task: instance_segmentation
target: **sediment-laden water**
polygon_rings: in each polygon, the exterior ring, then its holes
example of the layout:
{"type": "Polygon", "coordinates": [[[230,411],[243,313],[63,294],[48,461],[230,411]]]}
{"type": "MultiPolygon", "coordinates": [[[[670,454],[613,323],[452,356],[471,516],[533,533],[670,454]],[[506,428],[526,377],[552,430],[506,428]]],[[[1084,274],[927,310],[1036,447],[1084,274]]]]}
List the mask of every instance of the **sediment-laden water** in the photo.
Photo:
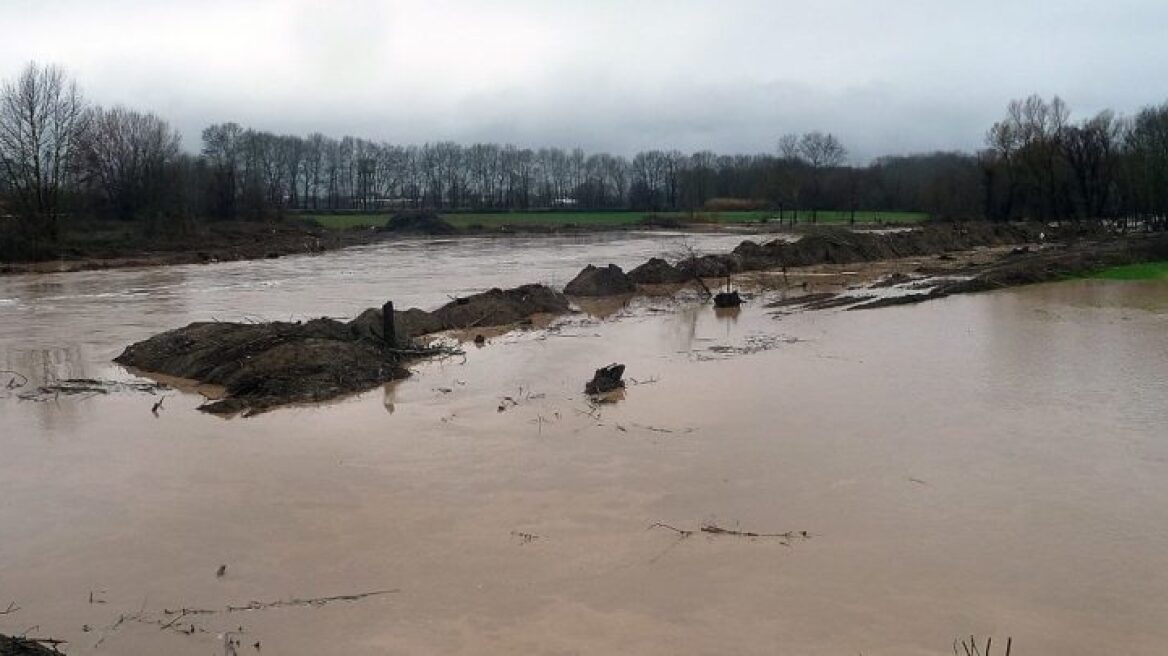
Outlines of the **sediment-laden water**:
{"type": "MultiPolygon", "coordinates": [[[[1161,654],[1168,637],[1168,400],[1168,283],[1085,281],[1028,287],[865,312],[823,311],[771,316],[757,297],[734,316],[682,300],[642,298],[605,316],[573,315],[548,330],[512,333],[458,358],[423,364],[412,379],[325,406],[282,409],[250,419],[226,420],[196,412],[198,394],[171,392],[155,417],[153,396],[131,392],[31,401],[0,397],[0,612],[0,633],[33,632],[69,640],[68,653],[221,653],[224,632],[243,628],[240,651],[268,653],[688,653],[947,654],[956,636],[1014,636],[1014,654],[1161,654]],[[581,392],[593,369],[608,362],[626,363],[630,385],[619,404],[591,407],[581,392]],[[361,599],[227,612],[227,606],[387,591],[361,599]],[[758,533],[797,532],[794,539],[674,532],[658,522],[686,531],[708,526],[758,533]],[[217,611],[181,616],[164,612],[181,608],[217,611]]],[[[110,361],[126,344],[194,320],[347,316],[386,300],[429,308],[482,288],[535,282],[563,285],[586,262],[630,265],[677,249],[684,238],[709,251],[727,251],[740,237],[621,237],[424,241],[261,262],[0,278],[0,365],[40,381],[57,377],[131,378],[110,361]]]]}

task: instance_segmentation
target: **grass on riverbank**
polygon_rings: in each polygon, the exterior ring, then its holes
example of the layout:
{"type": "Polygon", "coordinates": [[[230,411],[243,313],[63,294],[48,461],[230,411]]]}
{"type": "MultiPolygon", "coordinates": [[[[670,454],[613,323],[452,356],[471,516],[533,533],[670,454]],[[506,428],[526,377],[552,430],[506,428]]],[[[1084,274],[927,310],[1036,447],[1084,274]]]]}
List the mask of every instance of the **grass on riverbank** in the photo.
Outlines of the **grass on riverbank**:
{"type": "Polygon", "coordinates": [[[1111,280],[1145,280],[1168,279],[1168,261],[1159,261],[1155,262],[1143,263],[1114,267],[1092,274],[1091,278],[1111,280]]]}
{"type": "MultiPolygon", "coordinates": [[[[744,224],[778,220],[778,211],[739,211],[690,213],[686,212],[671,212],[653,213],[622,211],[618,212],[521,212],[499,213],[444,213],[441,217],[459,228],[496,229],[505,226],[526,227],[530,226],[547,227],[583,226],[590,227],[628,227],[640,223],[650,216],[661,219],[690,223],[744,224]]],[[[378,214],[303,214],[303,218],[312,220],[327,228],[344,229],[385,225],[392,213],[378,214]]],[[[914,223],[926,220],[927,214],[916,212],[856,211],[856,223],[899,222],[914,223]]],[[[832,224],[848,223],[852,218],[849,211],[819,211],[818,222],[832,224]]],[[[798,223],[811,222],[811,211],[799,212],[798,223]]],[[[792,213],[784,212],[784,221],[789,220],[792,213]]]]}

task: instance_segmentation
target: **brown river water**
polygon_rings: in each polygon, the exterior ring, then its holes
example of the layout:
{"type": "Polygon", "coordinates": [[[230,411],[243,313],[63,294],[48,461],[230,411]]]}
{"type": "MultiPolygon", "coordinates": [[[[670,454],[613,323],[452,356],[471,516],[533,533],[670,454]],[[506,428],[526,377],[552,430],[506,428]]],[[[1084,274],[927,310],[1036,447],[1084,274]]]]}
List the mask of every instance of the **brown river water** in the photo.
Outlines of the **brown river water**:
{"type": "MultiPolygon", "coordinates": [[[[0,397],[0,632],[64,638],[66,654],[224,654],[225,631],[243,654],[949,654],[958,636],[1013,638],[1013,654],[1168,654],[1168,283],[1083,281],[1042,285],[864,312],[831,310],[771,316],[757,296],[733,317],[686,298],[641,298],[598,315],[573,314],[547,329],[508,333],[459,357],[417,365],[413,378],[325,406],[280,409],[254,418],[227,420],[197,412],[200,395],[170,391],[157,417],[150,410],[157,397],[131,392],[34,402],[0,397]],[[591,408],[581,390],[594,368],[615,360],[627,364],[625,399],[591,408]],[[226,612],[226,606],[388,591],[361,599],[226,612]],[[808,539],[676,533],[657,522],[688,531],[706,525],[759,533],[808,532],[808,539]],[[181,616],[164,612],[183,608],[218,611],[181,616]]],[[[708,251],[725,251],[742,237],[626,236],[412,242],[270,261],[0,278],[0,366],[41,380],[72,377],[134,379],[109,360],[129,343],[192,320],[348,316],[385,300],[432,309],[454,295],[536,280],[562,286],[585,262],[628,264],[675,251],[684,239],[708,251]]]]}

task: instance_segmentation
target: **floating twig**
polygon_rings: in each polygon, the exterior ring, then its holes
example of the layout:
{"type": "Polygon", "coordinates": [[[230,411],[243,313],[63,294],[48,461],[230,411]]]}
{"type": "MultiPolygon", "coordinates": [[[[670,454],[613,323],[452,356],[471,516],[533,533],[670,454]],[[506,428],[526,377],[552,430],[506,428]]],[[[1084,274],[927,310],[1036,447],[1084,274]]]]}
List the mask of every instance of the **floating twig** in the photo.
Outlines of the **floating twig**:
{"type": "Polygon", "coordinates": [[[694,534],[695,531],[691,530],[680,529],[671,525],[659,522],[650,525],[649,529],[658,528],[663,528],[674,532],[683,537],[688,537],[694,534]]]}
{"type": "Polygon", "coordinates": [[[227,606],[226,611],[230,613],[234,612],[264,610],[272,608],[302,606],[311,606],[318,607],[341,601],[351,602],[375,596],[398,593],[400,589],[390,589],[354,594],[312,598],[307,599],[295,598],[287,600],[278,600],[270,602],[261,602],[253,601],[243,606],[227,606]]]}
{"type": "Polygon", "coordinates": [[[761,533],[723,528],[711,523],[709,524],[703,524],[700,529],[700,532],[718,535],[725,535],[756,538],[763,537],[768,537],[788,539],[809,539],[811,535],[806,531],[789,531],[781,533],[761,533]]]}

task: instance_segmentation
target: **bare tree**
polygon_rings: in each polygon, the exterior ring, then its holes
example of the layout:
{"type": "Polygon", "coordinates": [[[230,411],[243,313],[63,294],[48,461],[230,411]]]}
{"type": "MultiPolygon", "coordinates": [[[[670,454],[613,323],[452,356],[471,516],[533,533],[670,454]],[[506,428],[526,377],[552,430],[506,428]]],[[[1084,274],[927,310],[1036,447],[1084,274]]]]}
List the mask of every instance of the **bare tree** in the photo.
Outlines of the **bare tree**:
{"type": "Polygon", "coordinates": [[[84,129],[86,114],[84,100],[74,81],[68,79],[63,69],[53,65],[42,66],[30,61],[16,81],[5,82],[0,92],[0,170],[10,194],[14,209],[29,233],[55,241],[59,235],[58,220],[66,184],[73,174],[79,138],[84,129]]]}
{"type": "Polygon", "coordinates": [[[846,157],[846,150],[837,138],[831,134],[814,131],[804,134],[798,141],[798,151],[802,160],[809,168],[811,173],[813,197],[812,204],[812,222],[817,222],[817,212],[821,201],[823,172],[828,169],[841,165],[846,157]]]}
{"type": "Polygon", "coordinates": [[[145,114],[119,107],[108,110],[98,107],[89,112],[88,127],[80,141],[80,153],[86,181],[93,186],[112,215],[125,220],[140,218],[152,219],[159,210],[164,195],[166,169],[180,154],[180,137],[165,121],[153,114],[145,114]]]}

